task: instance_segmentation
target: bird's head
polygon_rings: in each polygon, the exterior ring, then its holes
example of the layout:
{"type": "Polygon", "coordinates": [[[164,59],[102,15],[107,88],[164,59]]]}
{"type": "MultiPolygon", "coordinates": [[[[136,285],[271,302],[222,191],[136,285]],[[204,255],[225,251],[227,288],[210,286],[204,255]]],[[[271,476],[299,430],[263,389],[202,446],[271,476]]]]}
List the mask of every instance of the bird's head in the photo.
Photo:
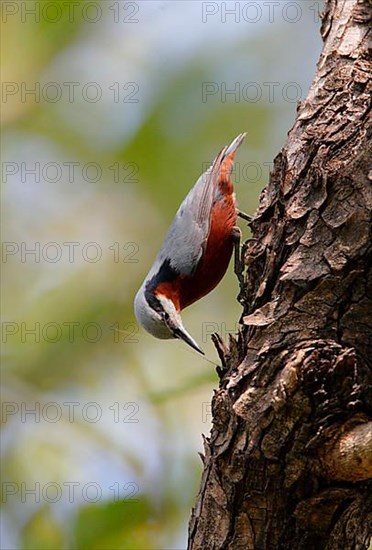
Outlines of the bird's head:
{"type": "Polygon", "coordinates": [[[183,326],[181,318],[172,300],[159,292],[156,296],[152,295],[148,297],[142,286],[135,298],[134,307],[136,318],[140,325],[148,332],[156,338],[163,339],[177,338],[182,340],[187,344],[200,353],[204,355],[204,352],[183,326]]]}

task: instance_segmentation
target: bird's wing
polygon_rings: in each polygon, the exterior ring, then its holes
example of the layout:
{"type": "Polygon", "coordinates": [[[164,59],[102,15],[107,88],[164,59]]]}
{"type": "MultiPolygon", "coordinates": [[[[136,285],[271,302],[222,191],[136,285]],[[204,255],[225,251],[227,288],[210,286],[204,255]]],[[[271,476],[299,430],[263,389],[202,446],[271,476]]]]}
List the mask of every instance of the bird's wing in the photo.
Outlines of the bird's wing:
{"type": "Polygon", "coordinates": [[[162,263],[168,258],[172,267],[179,273],[185,275],[192,275],[196,268],[202,255],[209,233],[210,225],[210,215],[214,200],[219,190],[219,182],[221,165],[225,157],[235,151],[246,135],[241,133],[229,146],[224,148],[217,156],[210,167],[198,180],[181,204],[165,238],[164,242],[157,259],[156,264],[162,263]]]}
{"type": "Polygon", "coordinates": [[[166,236],[164,243],[160,252],[164,259],[169,258],[171,266],[180,274],[191,275],[195,270],[202,255],[204,246],[208,237],[210,225],[210,215],[215,195],[218,190],[219,169],[225,149],[223,149],[214,161],[212,165],[198,180],[186,197],[179,208],[166,236]]]}

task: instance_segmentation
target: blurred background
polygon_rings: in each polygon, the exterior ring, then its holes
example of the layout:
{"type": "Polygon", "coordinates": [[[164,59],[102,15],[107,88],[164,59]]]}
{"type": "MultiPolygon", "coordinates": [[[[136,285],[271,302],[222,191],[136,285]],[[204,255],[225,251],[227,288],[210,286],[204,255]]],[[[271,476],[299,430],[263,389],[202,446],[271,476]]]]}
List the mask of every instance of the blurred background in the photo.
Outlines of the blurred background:
{"type": "MultiPolygon", "coordinates": [[[[180,342],[155,340],[137,327],[132,308],[133,299],[157,252],[178,205],[221,148],[243,130],[249,134],[238,152],[234,178],[240,209],[253,214],[269,175],[272,160],[281,148],[294,121],[297,101],[306,97],[321,47],[319,33],[321,2],[212,2],[176,1],[2,2],[2,429],[2,505],[1,548],[6,549],[185,549],[188,519],[197,494],[202,468],[198,452],[202,450],[201,433],[208,435],[211,421],[210,401],[218,382],[214,364],[218,362],[209,334],[217,330],[223,337],[235,332],[240,313],[237,282],[231,270],[215,291],[183,313],[185,326],[206,352],[207,361],[180,342]]],[[[243,237],[249,238],[249,229],[242,223],[243,237]]]]}

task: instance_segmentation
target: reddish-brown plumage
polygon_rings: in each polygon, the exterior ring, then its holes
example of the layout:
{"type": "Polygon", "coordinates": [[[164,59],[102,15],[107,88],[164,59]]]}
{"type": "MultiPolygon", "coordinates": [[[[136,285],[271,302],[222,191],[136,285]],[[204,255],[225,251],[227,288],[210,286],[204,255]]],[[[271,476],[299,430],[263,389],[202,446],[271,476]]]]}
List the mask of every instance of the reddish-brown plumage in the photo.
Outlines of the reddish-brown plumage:
{"type": "Polygon", "coordinates": [[[226,272],[233,250],[233,242],[232,231],[237,218],[233,185],[229,177],[232,169],[234,153],[231,153],[221,164],[219,184],[219,192],[211,210],[209,234],[200,260],[196,270],[192,276],[179,276],[175,280],[162,283],[155,289],[155,294],[161,294],[171,299],[178,312],[207,294],[216,287],[226,272]]]}

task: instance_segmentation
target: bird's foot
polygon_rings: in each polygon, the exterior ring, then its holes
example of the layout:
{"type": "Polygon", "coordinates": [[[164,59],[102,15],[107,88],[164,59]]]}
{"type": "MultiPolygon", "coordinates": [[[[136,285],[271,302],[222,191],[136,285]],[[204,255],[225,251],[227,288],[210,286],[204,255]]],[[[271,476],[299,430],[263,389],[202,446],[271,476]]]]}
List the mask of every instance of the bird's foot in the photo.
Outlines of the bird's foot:
{"type": "Polygon", "coordinates": [[[247,214],[237,209],[237,213],[238,217],[239,217],[249,222],[251,222],[253,220],[253,216],[247,214]]]}

